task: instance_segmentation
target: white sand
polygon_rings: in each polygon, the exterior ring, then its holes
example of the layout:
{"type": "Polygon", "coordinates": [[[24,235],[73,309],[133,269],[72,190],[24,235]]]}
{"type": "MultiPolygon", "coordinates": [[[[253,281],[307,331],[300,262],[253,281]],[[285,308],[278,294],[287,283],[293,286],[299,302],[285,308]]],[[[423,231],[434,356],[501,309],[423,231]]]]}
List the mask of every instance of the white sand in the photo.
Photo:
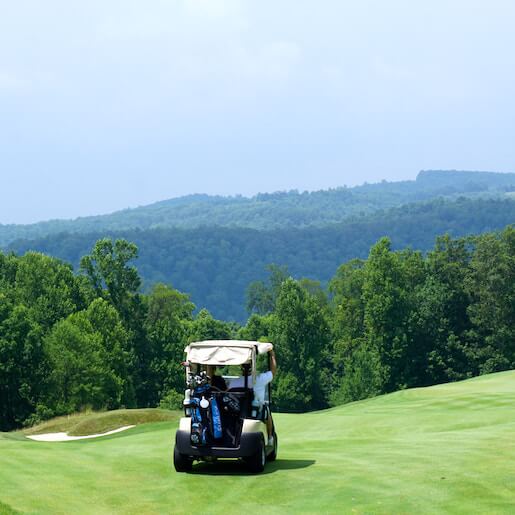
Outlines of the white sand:
{"type": "Polygon", "coordinates": [[[38,441],[51,442],[58,442],[79,440],[86,439],[96,438],[105,436],[117,433],[135,427],[135,425],[129,425],[110,431],[101,434],[97,434],[82,436],[70,436],[66,433],[62,432],[27,436],[27,438],[38,441]]]}

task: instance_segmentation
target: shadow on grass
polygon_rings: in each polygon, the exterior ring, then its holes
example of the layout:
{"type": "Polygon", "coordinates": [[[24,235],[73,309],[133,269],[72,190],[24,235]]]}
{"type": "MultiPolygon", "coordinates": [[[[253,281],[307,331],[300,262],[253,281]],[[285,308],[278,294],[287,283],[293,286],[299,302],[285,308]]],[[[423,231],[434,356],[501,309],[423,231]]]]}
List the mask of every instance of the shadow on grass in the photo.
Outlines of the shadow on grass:
{"type": "MultiPolygon", "coordinates": [[[[236,460],[221,460],[211,463],[202,462],[194,465],[191,474],[216,475],[257,475],[248,471],[244,462],[236,460]]],[[[264,470],[261,474],[270,474],[282,470],[293,470],[306,468],[315,464],[315,460],[297,459],[277,459],[276,461],[267,463],[264,470]]]]}

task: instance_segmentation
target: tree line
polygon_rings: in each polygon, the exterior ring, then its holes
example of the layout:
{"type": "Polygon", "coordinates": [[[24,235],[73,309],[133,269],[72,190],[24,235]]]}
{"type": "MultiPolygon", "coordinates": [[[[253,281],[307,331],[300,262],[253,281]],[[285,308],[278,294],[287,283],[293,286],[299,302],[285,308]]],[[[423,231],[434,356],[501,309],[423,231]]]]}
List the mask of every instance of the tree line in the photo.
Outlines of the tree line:
{"type": "Polygon", "coordinates": [[[184,388],[184,374],[181,364],[185,344],[195,340],[236,338],[273,341],[280,366],[273,385],[276,410],[299,411],[318,409],[401,389],[461,379],[515,367],[515,227],[509,226],[501,232],[463,238],[439,237],[433,249],[426,254],[408,249],[393,250],[389,238],[382,238],[373,245],[366,259],[353,259],[340,266],[326,288],[312,279],[294,280],[285,266],[270,265],[267,278],[252,282],[247,289],[247,306],[250,316],[244,325],[215,319],[205,308],[197,313],[188,296],[165,284],[156,284],[149,293],[141,293],[141,278],[133,263],[139,253],[135,244],[123,239],[102,238],[81,260],[79,274],[75,274],[70,264],[34,251],[21,255],[0,253],[0,430],[9,430],[54,416],[86,409],[114,409],[122,407],[179,406],[184,388]]]}
{"type": "Polygon", "coordinates": [[[455,199],[461,195],[472,198],[485,197],[503,198],[505,193],[515,191],[515,174],[504,173],[449,171],[421,171],[415,180],[392,182],[383,181],[379,183],[309,192],[300,192],[296,190],[271,193],[262,193],[250,198],[239,196],[228,197],[204,195],[192,195],[171,199],[132,209],[127,209],[106,215],[82,217],[72,220],[53,220],[26,225],[0,225],[0,247],[4,247],[18,239],[36,239],[65,232],[74,233],[83,233],[159,228],[181,228],[188,229],[206,226],[251,228],[261,230],[307,227],[320,227],[345,221],[350,217],[359,216],[413,202],[426,201],[438,198],[455,199]]]}
{"type": "MultiPolygon", "coordinates": [[[[497,200],[491,199],[475,200],[463,198],[453,202],[439,200],[409,205],[334,225],[323,227],[277,229],[262,231],[237,227],[205,227],[194,229],[159,228],[108,233],[114,239],[124,239],[135,242],[140,250],[137,266],[143,282],[143,291],[148,293],[153,285],[160,282],[173,285],[180,290],[189,293],[193,302],[198,306],[205,307],[217,318],[242,322],[246,321],[245,292],[248,283],[266,278],[265,266],[270,263],[286,264],[293,277],[310,277],[327,284],[340,264],[354,257],[365,258],[371,246],[383,235],[389,234],[394,250],[408,246],[423,251],[431,249],[438,234],[448,233],[456,237],[501,229],[515,220],[515,200],[497,200]]],[[[78,267],[81,258],[105,232],[97,232],[90,234],[69,233],[51,236],[39,240],[14,242],[9,249],[21,255],[29,250],[37,250],[60,258],[78,267]]]]}

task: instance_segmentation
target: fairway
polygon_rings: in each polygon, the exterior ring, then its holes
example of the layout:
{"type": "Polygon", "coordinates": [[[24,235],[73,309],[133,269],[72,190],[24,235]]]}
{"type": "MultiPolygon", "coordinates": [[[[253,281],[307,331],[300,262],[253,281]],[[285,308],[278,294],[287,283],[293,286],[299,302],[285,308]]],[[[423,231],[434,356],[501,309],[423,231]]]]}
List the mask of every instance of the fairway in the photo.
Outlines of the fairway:
{"type": "Polygon", "coordinates": [[[0,434],[0,513],[195,513],[414,513],[515,513],[515,371],[485,376],[458,383],[408,390],[328,410],[299,415],[275,415],[279,438],[279,459],[266,467],[264,475],[249,475],[239,463],[197,464],[191,474],[178,474],[172,469],[171,456],[176,420],[143,424],[120,434],[98,439],[61,443],[32,442],[19,433],[0,434]]]}

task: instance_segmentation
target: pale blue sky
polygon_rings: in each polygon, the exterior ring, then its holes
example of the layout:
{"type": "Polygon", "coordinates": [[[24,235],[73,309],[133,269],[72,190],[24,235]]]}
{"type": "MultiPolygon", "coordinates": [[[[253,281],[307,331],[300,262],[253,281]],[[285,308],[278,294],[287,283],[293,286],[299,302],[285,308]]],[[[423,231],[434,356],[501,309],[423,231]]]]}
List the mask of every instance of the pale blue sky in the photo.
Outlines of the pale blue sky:
{"type": "Polygon", "coordinates": [[[412,179],[421,168],[515,171],[515,2],[508,0],[355,1],[241,0],[114,1],[0,0],[0,224],[103,213],[195,192],[250,195],[260,191],[317,189],[375,181],[412,179]]]}

